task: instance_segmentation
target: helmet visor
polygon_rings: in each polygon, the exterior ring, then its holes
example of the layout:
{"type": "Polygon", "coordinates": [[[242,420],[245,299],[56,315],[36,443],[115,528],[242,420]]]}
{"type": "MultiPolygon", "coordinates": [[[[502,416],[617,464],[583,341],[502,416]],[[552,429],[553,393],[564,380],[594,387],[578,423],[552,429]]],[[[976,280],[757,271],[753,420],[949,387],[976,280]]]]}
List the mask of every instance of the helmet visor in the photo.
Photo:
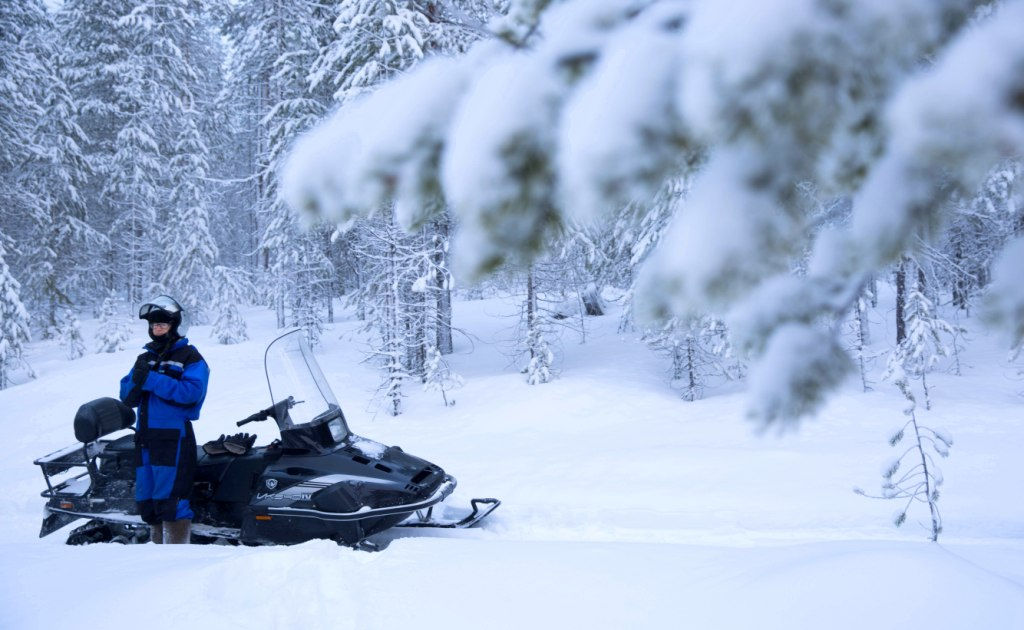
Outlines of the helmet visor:
{"type": "Polygon", "coordinates": [[[153,320],[169,322],[174,318],[180,318],[181,307],[174,299],[165,295],[161,295],[140,307],[139,318],[141,319],[153,321],[153,320]]]}

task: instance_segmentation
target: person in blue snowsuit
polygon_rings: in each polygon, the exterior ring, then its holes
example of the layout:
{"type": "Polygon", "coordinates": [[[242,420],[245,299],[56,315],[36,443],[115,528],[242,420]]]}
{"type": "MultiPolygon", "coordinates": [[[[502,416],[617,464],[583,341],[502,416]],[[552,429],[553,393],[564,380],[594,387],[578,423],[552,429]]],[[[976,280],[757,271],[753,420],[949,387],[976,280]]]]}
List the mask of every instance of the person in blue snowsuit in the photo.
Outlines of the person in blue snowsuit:
{"type": "Polygon", "coordinates": [[[140,307],[139,318],[148,321],[150,339],[131,370],[120,382],[120,398],[127,405],[138,409],[135,454],[136,476],[136,499],[140,515],[151,527],[151,539],[156,543],[189,543],[193,515],[188,501],[196,466],[196,443],[191,421],[197,420],[207,392],[209,368],[197,349],[181,334],[182,308],[172,297],[162,295],[140,307]]]}

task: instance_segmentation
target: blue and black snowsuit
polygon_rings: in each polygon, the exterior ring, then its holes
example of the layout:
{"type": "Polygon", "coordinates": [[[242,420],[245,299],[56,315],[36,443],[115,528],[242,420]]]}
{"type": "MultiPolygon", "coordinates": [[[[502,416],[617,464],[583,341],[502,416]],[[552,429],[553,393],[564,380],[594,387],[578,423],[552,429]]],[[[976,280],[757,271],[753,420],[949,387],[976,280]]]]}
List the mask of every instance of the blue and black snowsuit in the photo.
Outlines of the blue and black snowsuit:
{"type": "Polygon", "coordinates": [[[133,381],[134,367],[120,382],[120,398],[127,404],[138,408],[138,421],[135,452],[136,474],[136,499],[141,517],[149,524],[194,518],[188,501],[196,465],[196,443],[191,422],[198,419],[206,395],[209,377],[209,368],[197,349],[189,344],[187,338],[179,338],[168,348],[154,342],[147,344],[139,360],[148,361],[150,373],[137,389],[133,381]]]}

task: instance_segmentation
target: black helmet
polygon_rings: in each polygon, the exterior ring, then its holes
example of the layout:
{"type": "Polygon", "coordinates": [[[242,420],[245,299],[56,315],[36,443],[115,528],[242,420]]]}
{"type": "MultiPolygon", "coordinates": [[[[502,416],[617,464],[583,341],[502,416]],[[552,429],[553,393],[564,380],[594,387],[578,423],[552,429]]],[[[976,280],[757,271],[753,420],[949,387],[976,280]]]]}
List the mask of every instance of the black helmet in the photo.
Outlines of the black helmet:
{"type": "Polygon", "coordinates": [[[182,326],[183,311],[179,303],[168,295],[161,295],[142,305],[139,312],[139,318],[151,323],[171,323],[169,334],[172,338],[184,335],[184,330],[179,330],[182,326]]]}

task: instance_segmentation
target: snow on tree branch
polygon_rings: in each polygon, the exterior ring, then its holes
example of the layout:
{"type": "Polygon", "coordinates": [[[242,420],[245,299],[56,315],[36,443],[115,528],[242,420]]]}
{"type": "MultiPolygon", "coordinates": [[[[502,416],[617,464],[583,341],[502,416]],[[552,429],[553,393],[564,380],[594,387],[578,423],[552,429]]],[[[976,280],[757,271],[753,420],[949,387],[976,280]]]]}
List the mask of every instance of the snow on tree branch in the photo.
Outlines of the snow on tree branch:
{"type": "MultiPolygon", "coordinates": [[[[868,278],[946,222],[951,191],[971,195],[996,162],[1024,154],[1023,1],[1006,2],[988,17],[970,18],[991,0],[749,0],[729,2],[668,0],[569,0],[544,8],[542,3],[518,2],[516,12],[544,11],[517,37],[480,41],[465,57],[429,60],[376,92],[341,107],[330,120],[299,143],[289,163],[284,193],[291,204],[314,215],[343,220],[368,213],[397,198],[403,225],[417,225],[448,203],[461,221],[455,260],[474,273],[490,271],[507,260],[533,261],[571,221],[598,219],[631,203],[650,203],[654,191],[671,177],[692,176],[693,188],[641,272],[636,293],[638,315],[661,320],[719,311],[753,359],[752,413],[765,424],[814,413],[849,371],[850,359],[835,338],[843,317],[856,303],[868,278]],[[853,227],[825,231],[799,191],[808,183],[827,194],[854,198],[853,227]],[[805,277],[793,277],[794,260],[813,251],[805,277]]],[[[1004,304],[1005,324],[1019,327],[1020,317],[1004,304]]]]}
{"type": "Polygon", "coordinates": [[[1024,44],[1019,31],[1024,19],[1024,2],[1007,3],[994,17],[964,35],[948,49],[935,68],[906,83],[888,110],[888,126],[892,130],[888,149],[857,196],[852,231],[859,253],[869,257],[864,265],[882,264],[895,258],[915,233],[931,234],[948,219],[943,214],[951,188],[969,195],[975,191],[993,166],[1004,158],[1024,155],[1024,44]]]}

